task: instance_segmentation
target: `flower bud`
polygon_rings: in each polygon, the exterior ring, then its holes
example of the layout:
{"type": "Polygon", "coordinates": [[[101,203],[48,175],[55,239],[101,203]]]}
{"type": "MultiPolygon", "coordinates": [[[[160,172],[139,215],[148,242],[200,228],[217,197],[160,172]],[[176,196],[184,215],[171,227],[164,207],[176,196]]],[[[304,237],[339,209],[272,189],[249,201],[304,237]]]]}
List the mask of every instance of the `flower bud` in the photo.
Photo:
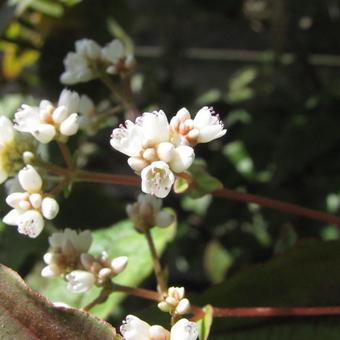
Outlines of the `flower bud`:
{"type": "Polygon", "coordinates": [[[190,312],[190,308],[191,308],[189,300],[186,298],[182,299],[181,299],[177,306],[175,310],[175,313],[181,315],[188,314],[190,312]]]}
{"type": "Polygon", "coordinates": [[[57,265],[53,264],[50,264],[42,269],[41,274],[43,277],[48,278],[55,277],[59,275],[60,273],[60,271],[57,265]]]}
{"type": "Polygon", "coordinates": [[[66,136],[71,136],[77,133],[77,132],[79,128],[79,118],[77,113],[72,113],[69,117],[62,122],[60,126],[60,133],[66,136]]]}
{"type": "Polygon", "coordinates": [[[184,318],[178,321],[177,321],[175,325],[171,327],[171,333],[170,340],[196,340],[198,336],[198,330],[197,326],[194,322],[190,322],[190,321],[184,318]]]}
{"type": "Polygon", "coordinates": [[[41,209],[43,215],[46,219],[50,220],[55,218],[59,211],[59,206],[56,200],[52,198],[48,197],[47,197],[42,200],[41,209]]]}
{"type": "Polygon", "coordinates": [[[29,195],[29,200],[31,204],[34,209],[39,209],[41,207],[42,201],[42,196],[40,194],[36,193],[29,195]]]}
{"type": "Polygon", "coordinates": [[[32,152],[28,151],[24,151],[26,152],[23,152],[22,157],[25,164],[29,164],[33,162],[35,158],[35,156],[32,152]]]}
{"type": "Polygon", "coordinates": [[[167,163],[173,158],[175,152],[175,148],[173,144],[168,142],[162,142],[164,143],[160,143],[157,148],[157,152],[159,159],[167,163]]]}
{"type": "Polygon", "coordinates": [[[149,331],[150,339],[155,340],[168,340],[169,338],[170,333],[166,329],[161,326],[157,325],[152,325],[149,329],[149,331]]]}
{"type": "Polygon", "coordinates": [[[53,111],[52,118],[55,123],[60,124],[68,117],[68,112],[67,107],[63,105],[64,106],[59,106],[53,111]]]}
{"type": "Polygon", "coordinates": [[[71,291],[75,293],[83,293],[87,291],[93,287],[95,283],[95,277],[93,274],[86,271],[80,270],[76,270],[66,275],[66,279],[68,282],[67,288],[71,291]]]}
{"type": "Polygon", "coordinates": [[[42,180],[40,176],[36,170],[30,165],[27,165],[26,167],[19,171],[18,177],[20,184],[24,190],[30,193],[34,193],[40,191],[42,187],[42,180]]]}
{"type": "Polygon", "coordinates": [[[32,238],[36,237],[40,234],[43,229],[44,225],[44,221],[42,216],[38,211],[34,210],[29,210],[24,213],[18,217],[17,221],[18,231],[19,233],[27,235],[32,238]]]}
{"type": "Polygon", "coordinates": [[[124,256],[121,256],[116,258],[111,261],[111,266],[113,270],[115,275],[116,275],[122,272],[126,267],[128,263],[128,257],[124,256]]]}
{"type": "Polygon", "coordinates": [[[128,163],[131,168],[135,171],[139,172],[143,170],[148,164],[144,159],[136,157],[132,157],[128,158],[128,163]]]}

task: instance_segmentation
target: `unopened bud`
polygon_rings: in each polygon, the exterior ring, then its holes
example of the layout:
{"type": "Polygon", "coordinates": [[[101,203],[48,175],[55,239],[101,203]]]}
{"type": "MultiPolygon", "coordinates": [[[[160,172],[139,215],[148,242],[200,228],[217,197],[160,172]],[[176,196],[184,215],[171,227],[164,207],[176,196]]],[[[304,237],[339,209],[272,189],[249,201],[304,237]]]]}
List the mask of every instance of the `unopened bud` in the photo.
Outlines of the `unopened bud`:
{"type": "Polygon", "coordinates": [[[116,275],[122,272],[126,267],[128,263],[128,257],[124,256],[121,256],[116,258],[111,261],[111,266],[115,274],[116,275]]]}

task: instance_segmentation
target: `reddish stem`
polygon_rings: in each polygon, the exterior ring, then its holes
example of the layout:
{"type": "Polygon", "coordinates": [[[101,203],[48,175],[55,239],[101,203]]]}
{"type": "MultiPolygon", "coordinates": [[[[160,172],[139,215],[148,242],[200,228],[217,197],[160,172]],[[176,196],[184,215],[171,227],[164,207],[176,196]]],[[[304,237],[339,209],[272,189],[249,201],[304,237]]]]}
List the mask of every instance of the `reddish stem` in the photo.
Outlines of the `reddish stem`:
{"type": "Polygon", "coordinates": [[[223,308],[213,307],[213,313],[214,317],[269,317],[292,316],[309,316],[332,315],[340,315],[340,306],[326,306],[324,307],[252,307],[230,308],[223,308]]]}
{"type": "MultiPolygon", "coordinates": [[[[328,223],[340,225],[340,217],[327,213],[307,208],[289,203],[252,194],[244,193],[226,188],[222,188],[212,193],[215,196],[243,202],[255,203],[259,205],[291,214],[325,222],[328,223]]],[[[83,171],[81,170],[76,173],[76,180],[85,182],[102,183],[125,185],[131,185],[136,186],[140,185],[140,178],[135,176],[117,175],[95,172],[83,171]]]]}
{"type": "Polygon", "coordinates": [[[340,217],[334,215],[319,211],[284,202],[281,201],[260,196],[236,191],[225,188],[214,191],[214,196],[226,198],[233,200],[245,202],[255,203],[262,206],[281,211],[291,214],[306,217],[312,219],[323,221],[328,223],[340,225],[340,217]]]}

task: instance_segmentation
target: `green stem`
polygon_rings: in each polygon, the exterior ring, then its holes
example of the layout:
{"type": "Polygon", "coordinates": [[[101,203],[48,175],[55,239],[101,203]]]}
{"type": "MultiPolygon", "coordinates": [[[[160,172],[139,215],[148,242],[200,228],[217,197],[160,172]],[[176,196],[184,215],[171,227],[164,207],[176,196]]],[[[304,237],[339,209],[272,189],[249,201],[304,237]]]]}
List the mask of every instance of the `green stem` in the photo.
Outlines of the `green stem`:
{"type": "Polygon", "coordinates": [[[149,248],[153,263],[154,270],[159,289],[162,295],[166,295],[167,293],[167,287],[164,279],[164,275],[157,252],[152,235],[150,229],[146,229],[144,232],[149,248]]]}

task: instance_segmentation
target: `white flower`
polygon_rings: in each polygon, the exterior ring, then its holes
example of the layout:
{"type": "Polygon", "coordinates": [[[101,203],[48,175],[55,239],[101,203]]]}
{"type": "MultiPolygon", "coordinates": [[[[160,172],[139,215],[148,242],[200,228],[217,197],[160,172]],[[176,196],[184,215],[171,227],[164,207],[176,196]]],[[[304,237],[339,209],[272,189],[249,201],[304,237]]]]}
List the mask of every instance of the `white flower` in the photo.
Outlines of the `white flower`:
{"type": "Polygon", "coordinates": [[[197,139],[197,143],[206,143],[212,140],[222,137],[226,133],[226,129],[223,129],[223,124],[218,115],[214,115],[213,109],[207,107],[203,107],[203,108],[199,110],[194,119],[194,124],[193,129],[200,130],[197,139]]]}
{"type": "Polygon", "coordinates": [[[157,325],[150,326],[149,324],[144,321],[133,315],[128,315],[120,328],[120,331],[124,338],[124,340],[168,340],[170,335],[168,331],[161,326],[157,325]]]}
{"type": "Polygon", "coordinates": [[[141,173],[142,183],[142,191],[148,194],[154,195],[160,198],[164,198],[168,195],[175,180],[175,177],[168,165],[168,164],[162,161],[155,161],[148,166],[143,169],[141,173]]]}
{"type": "Polygon", "coordinates": [[[196,340],[198,336],[198,330],[197,326],[194,322],[190,322],[190,321],[184,318],[176,322],[176,323],[173,327],[172,325],[171,331],[170,340],[196,340]]]}
{"type": "Polygon", "coordinates": [[[37,237],[43,229],[44,225],[44,218],[49,220],[54,218],[57,214],[59,210],[59,205],[52,197],[46,197],[42,190],[42,180],[40,176],[32,166],[28,165],[20,171],[19,170],[18,178],[20,185],[26,192],[14,192],[7,196],[6,203],[13,208],[3,219],[3,222],[10,225],[17,225],[19,233],[27,235],[33,238],[37,237]]]}
{"type": "Polygon", "coordinates": [[[8,118],[4,116],[0,116],[0,184],[7,180],[9,174],[8,167],[9,169],[8,159],[9,153],[11,150],[12,145],[13,147],[14,141],[15,131],[11,122],[8,118]]]}
{"type": "Polygon", "coordinates": [[[130,219],[134,222],[135,228],[145,232],[145,228],[151,228],[155,226],[163,227],[167,227],[173,223],[174,216],[165,210],[161,210],[162,205],[162,201],[154,196],[139,194],[137,202],[128,205],[126,209],[128,215],[130,219]]]}
{"type": "Polygon", "coordinates": [[[206,143],[215,139],[222,137],[226,132],[224,128],[223,124],[218,115],[215,114],[212,108],[204,107],[198,111],[194,119],[191,119],[191,116],[189,112],[186,108],[183,108],[178,111],[175,117],[172,118],[170,124],[174,132],[175,132],[173,138],[176,144],[185,144],[194,145],[198,143],[206,143]]]}
{"type": "Polygon", "coordinates": [[[86,82],[93,79],[97,78],[97,73],[94,67],[97,61],[100,57],[101,50],[99,45],[95,41],[88,39],[84,39],[76,41],[75,46],[75,52],[71,52],[67,54],[64,60],[65,72],[61,75],[60,79],[63,84],[72,85],[81,82],[86,82]]]}
{"type": "Polygon", "coordinates": [[[82,293],[86,292],[92,288],[95,284],[96,280],[95,276],[91,273],[86,271],[80,270],[76,270],[66,275],[66,280],[68,281],[67,288],[71,291],[75,293],[82,293]]]}
{"type": "Polygon", "coordinates": [[[115,39],[105,46],[102,50],[102,59],[110,63],[106,70],[108,73],[115,74],[129,70],[135,63],[133,55],[127,54],[123,45],[121,41],[117,39],[115,39]]]}
{"type": "Polygon", "coordinates": [[[181,315],[188,314],[190,311],[190,303],[188,299],[184,297],[185,293],[185,291],[184,287],[170,287],[168,290],[167,295],[164,300],[159,303],[158,305],[159,309],[165,312],[169,312],[173,314],[181,315]]]}
{"type": "Polygon", "coordinates": [[[15,129],[21,132],[31,133],[38,141],[45,144],[51,142],[54,138],[58,138],[64,141],[70,136],[76,134],[79,128],[79,120],[77,112],[79,108],[79,95],[75,92],[64,89],[61,93],[59,99],[58,104],[55,108],[52,103],[47,100],[41,100],[39,107],[33,107],[24,104],[15,114],[15,129]]]}

